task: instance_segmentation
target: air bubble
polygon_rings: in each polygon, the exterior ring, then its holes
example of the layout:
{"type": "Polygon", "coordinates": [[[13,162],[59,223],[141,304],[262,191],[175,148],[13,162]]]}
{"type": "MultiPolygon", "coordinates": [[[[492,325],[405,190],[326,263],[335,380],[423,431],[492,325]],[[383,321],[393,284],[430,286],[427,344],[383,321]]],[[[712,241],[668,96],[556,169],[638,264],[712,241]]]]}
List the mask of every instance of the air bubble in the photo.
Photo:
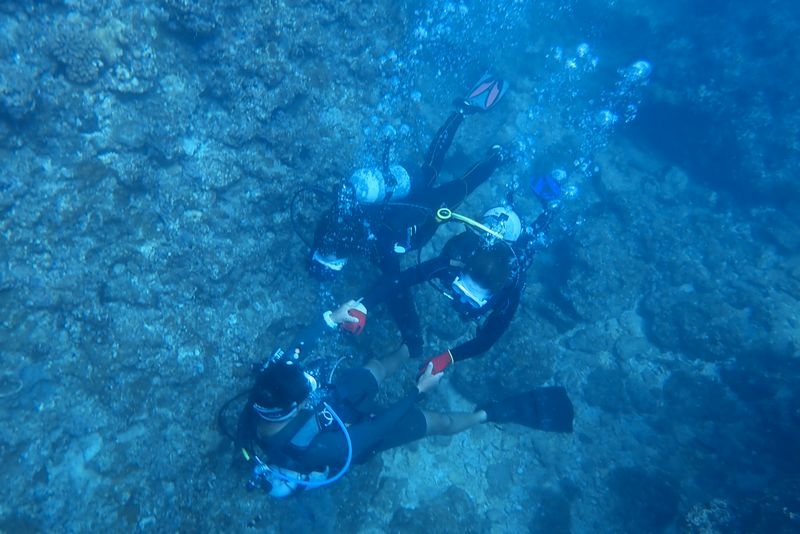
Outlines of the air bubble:
{"type": "Polygon", "coordinates": [[[596,114],[596,121],[599,126],[604,127],[609,127],[615,124],[618,119],[617,115],[609,110],[602,110],[596,114]]]}
{"type": "Polygon", "coordinates": [[[648,78],[652,70],[652,68],[649,62],[642,60],[638,60],[629,67],[625,78],[632,82],[642,81],[648,78]]]}

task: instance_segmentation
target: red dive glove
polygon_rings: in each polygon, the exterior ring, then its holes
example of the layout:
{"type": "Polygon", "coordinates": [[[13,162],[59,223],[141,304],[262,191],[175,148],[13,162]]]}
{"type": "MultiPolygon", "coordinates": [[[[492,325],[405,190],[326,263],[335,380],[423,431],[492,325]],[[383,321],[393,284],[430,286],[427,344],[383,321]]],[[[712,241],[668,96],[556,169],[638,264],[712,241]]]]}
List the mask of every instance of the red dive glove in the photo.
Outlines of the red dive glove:
{"type": "Polygon", "coordinates": [[[366,313],[365,313],[358,309],[351,309],[347,311],[349,315],[357,319],[357,321],[349,322],[345,322],[341,324],[341,328],[357,336],[362,333],[366,323],[366,313]]]}
{"type": "Polygon", "coordinates": [[[340,324],[341,328],[357,336],[363,332],[366,322],[367,311],[364,305],[359,302],[352,302],[352,307],[347,308],[347,315],[350,317],[355,318],[355,320],[348,319],[340,324]]]}
{"type": "Polygon", "coordinates": [[[361,302],[351,300],[341,306],[334,311],[326,311],[323,315],[326,324],[332,329],[339,327],[355,335],[360,335],[364,328],[366,323],[367,309],[361,302]]]}
{"type": "Polygon", "coordinates": [[[452,355],[448,349],[426,361],[420,369],[418,376],[421,376],[425,371],[429,363],[433,363],[432,374],[433,376],[442,372],[454,362],[452,355]]]}

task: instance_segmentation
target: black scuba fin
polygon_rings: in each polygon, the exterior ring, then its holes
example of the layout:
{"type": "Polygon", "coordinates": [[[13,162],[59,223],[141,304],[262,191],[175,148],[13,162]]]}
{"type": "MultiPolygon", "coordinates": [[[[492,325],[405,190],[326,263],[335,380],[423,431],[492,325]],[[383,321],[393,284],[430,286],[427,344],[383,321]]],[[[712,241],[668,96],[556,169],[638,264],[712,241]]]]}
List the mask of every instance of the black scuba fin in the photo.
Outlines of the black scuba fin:
{"type": "Polygon", "coordinates": [[[564,388],[559,386],[537,388],[521,394],[517,394],[498,401],[494,401],[478,408],[486,411],[488,422],[505,423],[515,423],[539,430],[554,432],[572,432],[573,428],[574,408],[564,388]]]}

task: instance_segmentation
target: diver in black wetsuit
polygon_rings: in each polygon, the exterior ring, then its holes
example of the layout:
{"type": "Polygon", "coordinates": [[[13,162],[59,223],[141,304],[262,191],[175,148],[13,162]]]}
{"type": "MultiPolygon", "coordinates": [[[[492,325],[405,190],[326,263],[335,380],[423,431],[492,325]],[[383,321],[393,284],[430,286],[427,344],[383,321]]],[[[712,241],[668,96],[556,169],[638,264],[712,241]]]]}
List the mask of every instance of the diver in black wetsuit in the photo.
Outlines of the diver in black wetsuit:
{"type": "MultiPolygon", "coordinates": [[[[487,211],[484,215],[482,227],[477,232],[468,230],[450,239],[439,256],[397,274],[386,274],[367,291],[361,302],[367,310],[382,302],[390,301],[393,294],[429,280],[439,280],[460,316],[467,319],[486,317],[479,326],[473,339],[446,350],[428,360],[434,364],[434,373],[439,373],[452,363],[479,356],[489,350],[507,329],[517,309],[525,283],[525,273],[536,253],[548,244],[547,232],[552,212],[546,208],[527,231],[523,231],[520,219],[509,207],[498,207],[487,211]]],[[[419,328],[419,322],[402,325],[408,330],[419,328]]]]}
{"type": "MultiPolygon", "coordinates": [[[[342,190],[336,205],[323,215],[316,228],[310,264],[313,273],[330,276],[342,270],[351,256],[364,256],[379,267],[384,274],[395,274],[401,271],[400,259],[403,254],[420,249],[432,238],[438,226],[434,213],[441,207],[456,208],[479,186],[486,181],[505,158],[505,152],[498,146],[493,146],[483,160],[473,166],[459,179],[436,185],[445,154],[451,145],[457,130],[466,115],[492,108],[506,91],[507,85],[500,80],[485,75],[463,101],[458,101],[458,109],[451,113],[430,144],[422,165],[391,165],[385,160],[382,168],[367,168],[357,170],[342,190]]],[[[400,328],[401,334],[413,357],[420,357],[422,353],[422,339],[414,325],[419,320],[409,291],[399,291],[391,295],[385,303],[400,328]]]]}
{"type": "Polygon", "coordinates": [[[320,487],[334,482],[343,476],[351,464],[364,462],[376,453],[431,435],[452,435],[484,422],[511,422],[550,432],[571,432],[574,411],[565,389],[560,387],[544,387],[481,405],[475,412],[439,413],[422,410],[416,404],[423,394],[436,386],[443,375],[435,372],[433,363],[429,363],[417,379],[416,387],[400,400],[386,407],[377,406],[374,398],[383,380],[397,369],[409,356],[405,347],[381,360],[371,360],[362,367],[346,369],[334,378],[335,367],[328,375],[306,365],[300,358],[311,351],[325,328],[352,330],[352,325],[363,324],[358,315],[365,309],[358,303],[350,301],[335,311],[326,313],[291,344],[289,353],[278,350],[260,370],[245,407],[239,417],[236,445],[253,467],[249,487],[265,489],[273,497],[286,497],[298,490],[320,487]]]}

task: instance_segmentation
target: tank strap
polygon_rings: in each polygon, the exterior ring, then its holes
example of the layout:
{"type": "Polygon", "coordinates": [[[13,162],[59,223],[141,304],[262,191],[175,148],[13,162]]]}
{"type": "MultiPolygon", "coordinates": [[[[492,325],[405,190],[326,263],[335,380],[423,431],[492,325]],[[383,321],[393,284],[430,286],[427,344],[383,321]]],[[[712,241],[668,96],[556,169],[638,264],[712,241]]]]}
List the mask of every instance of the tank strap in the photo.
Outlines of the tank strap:
{"type": "Polygon", "coordinates": [[[294,447],[302,449],[307,448],[320,432],[321,431],[317,416],[313,416],[308,418],[306,422],[303,424],[289,441],[289,444],[294,447]]]}

